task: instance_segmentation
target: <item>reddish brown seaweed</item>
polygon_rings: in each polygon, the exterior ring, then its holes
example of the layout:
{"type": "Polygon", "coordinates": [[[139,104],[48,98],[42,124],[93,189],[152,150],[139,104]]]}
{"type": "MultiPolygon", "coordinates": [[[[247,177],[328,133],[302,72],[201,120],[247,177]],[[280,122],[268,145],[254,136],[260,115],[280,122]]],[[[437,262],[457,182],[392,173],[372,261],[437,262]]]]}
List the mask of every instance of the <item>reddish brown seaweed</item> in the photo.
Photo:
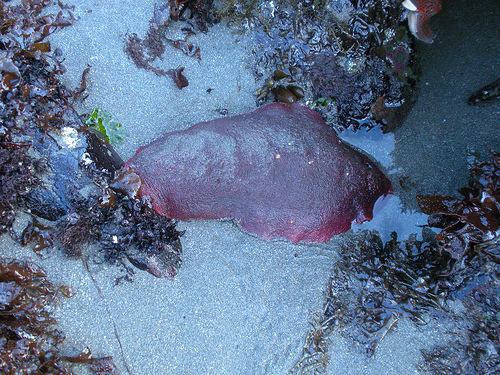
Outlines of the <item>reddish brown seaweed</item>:
{"type": "Polygon", "coordinates": [[[30,261],[24,262],[0,258],[0,372],[7,375],[28,374],[48,374],[54,375],[71,373],[65,366],[64,362],[79,363],[87,363],[94,374],[117,374],[116,368],[111,357],[97,358],[92,358],[89,348],[85,350],[78,356],[74,357],[61,355],[60,346],[64,339],[64,334],[57,330],[53,312],[59,297],[59,292],[66,296],[72,295],[68,287],[64,286],[58,288],[48,280],[45,271],[30,261]]]}
{"type": "Polygon", "coordinates": [[[474,245],[490,240],[497,235],[500,227],[500,154],[495,152],[491,151],[491,160],[471,166],[471,180],[468,187],[458,190],[464,198],[455,198],[441,195],[417,196],[418,203],[423,212],[429,215],[428,222],[429,226],[442,229],[437,238],[443,251],[447,252],[454,258],[459,259],[473,249],[474,245]]]}

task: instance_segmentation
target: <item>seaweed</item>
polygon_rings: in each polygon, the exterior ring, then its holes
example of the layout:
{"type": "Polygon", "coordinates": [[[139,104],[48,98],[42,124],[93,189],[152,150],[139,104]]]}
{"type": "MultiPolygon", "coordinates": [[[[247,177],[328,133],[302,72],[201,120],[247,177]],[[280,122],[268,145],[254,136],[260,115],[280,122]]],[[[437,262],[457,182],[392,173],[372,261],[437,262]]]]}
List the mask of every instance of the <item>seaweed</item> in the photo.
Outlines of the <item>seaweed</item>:
{"type": "Polygon", "coordinates": [[[464,265],[456,268],[450,278],[449,283],[456,286],[454,291],[450,293],[449,298],[461,301],[464,308],[458,313],[450,313],[449,319],[456,328],[456,332],[451,340],[445,344],[422,350],[423,361],[419,365],[420,369],[435,374],[498,374],[500,370],[500,358],[498,354],[500,350],[500,323],[499,319],[500,305],[500,290],[497,277],[500,273],[500,238],[496,237],[495,239],[476,246],[477,255],[464,265]]]}
{"type": "Polygon", "coordinates": [[[424,323],[423,313],[436,308],[444,308],[444,291],[440,282],[444,272],[449,268],[449,258],[439,256],[436,246],[433,240],[433,233],[428,232],[423,234],[425,241],[418,241],[413,237],[404,242],[397,241],[397,235],[392,232],[392,239],[383,245],[377,234],[372,232],[364,232],[361,237],[347,242],[342,248],[342,257],[340,269],[347,270],[361,282],[359,291],[355,293],[357,297],[357,307],[344,317],[354,330],[348,334],[366,346],[368,356],[373,354],[378,343],[397,320],[402,316],[406,316],[418,323],[424,323]]]}
{"type": "MultiPolygon", "coordinates": [[[[152,51],[153,55],[146,57],[144,50],[145,47],[142,40],[138,36],[136,33],[126,35],[127,39],[125,43],[124,51],[131,60],[133,61],[137,68],[146,70],[151,71],[158,76],[165,76],[168,74],[162,69],[156,68],[148,62],[155,59],[156,50],[152,51]]],[[[164,47],[162,43],[162,48],[164,51],[164,47]]],[[[145,38],[148,40],[148,37],[145,38]]]]}
{"type": "Polygon", "coordinates": [[[66,361],[72,363],[84,364],[88,364],[91,371],[96,375],[118,375],[119,373],[117,368],[113,361],[111,356],[99,358],[93,358],[91,352],[89,348],[85,348],[78,356],[72,357],[65,356],[60,358],[66,361]]]}
{"type": "Polygon", "coordinates": [[[88,85],[87,81],[87,77],[90,71],[91,67],[88,63],[86,68],[82,73],[82,75],[81,80],[79,86],[74,89],[72,94],[74,102],[79,101],[83,102],[88,96],[87,89],[88,85]]]}
{"type": "Polygon", "coordinates": [[[160,5],[155,4],[154,12],[148,30],[144,39],[139,38],[136,33],[126,35],[124,51],[129,58],[133,61],[137,68],[153,72],[158,76],[167,76],[171,77],[178,88],[181,89],[188,86],[188,81],[183,73],[184,67],[180,67],[166,70],[156,67],[152,63],[157,59],[163,60],[163,56],[165,52],[165,41],[186,55],[201,60],[201,51],[199,46],[187,42],[187,38],[194,33],[191,28],[187,29],[187,33],[184,40],[173,40],[165,37],[165,31],[168,27],[170,20],[175,21],[183,21],[194,18],[200,30],[207,32],[207,26],[212,24],[217,21],[212,12],[212,1],[171,0],[160,5]]]}
{"type": "Polygon", "coordinates": [[[209,0],[205,1],[197,0],[170,0],[164,1],[159,4],[155,4],[153,16],[150,21],[148,30],[144,39],[139,38],[136,33],[127,34],[125,40],[124,51],[129,58],[133,61],[137,68],[153,72],[158,76],[166,76],[171,77],[178,88],[181,89],[188,86],[188,81],[183,73],[184,67],[180,67],[173,69],[164,70],[153,65],[156,59],[163,60],[163,56],[165,52],[165,41],[188,56],[201,61],[201,48],[195,44],[188,43],[187,38],[194,33],[192,23],[187,21],[193,20],[200,31],[207,32],[209,26],[219,21],[217,16],[213,9],[213,1],[209,0]],[[181,21],[186,23],[188,27],[182,30],[186,31],[186,35],[184,39],[174,40],[165,37],[165,32],[171,21],[177,22],[181,21]]]}
{"type": "Polygon", "coordinates": [[[116,368],[111,357],[97,358],[92,358],[90,350],[86,349],[79,356],[73,357],[60,355],[60,347],[65,338],[64,334],[56,328],[56,323],[53,312],[61,294],[70,298],[73,292],[66,286],[57,287],[47,279],[46,272],[41,268],[30,261],[23,262],[10,259],[0,259],[0,371],[4,374],[10,375],[19,374],[71,374],[64,363],[87,363],[94,374],[103,374],[103,368],[115,369],[111,374],[117,374],[116,368]]]}
{"type": "Polygon", "coordinates": [[[446,279],[449,289],[449,298],[461,301],[466,311],[450,316],[458,330],[457,338],[444,345],[436,346],[428,350],[422,350],[424,361],[419,365],[420,369],[438,374],[468,374],[472,373],[495,374],[500,371],[500,342],[499,338],[500,328],[499,314],[500,306],[498,276],[500,272],[500,236],[499,238],[500,216],[499,196],[500,190],[500,154],[491,150],[490,160],[474,164],[470,167],[471,177],[468,186],[458,190],[464,198],[456,198],[439,195],[418,197],[422,211],[430,215],[428,219],[428,225],[442,230],[436,237],[441,252],[450,256],[454,261],[446,279]]]}
{"type": "Polygon", "coordinates": [[[56,301],[57,288],[46,279],[46,275],[44,271],[31,262],[24,263],[12,260],[0,259],[0,284],[1,288],[0,319],[2,342],[0,347],[1,357],[0,367],[3,374],[12,374],[23,371],[27,371],[31,368],[38,369],[47,368],[40,373],[53,373],[47,363],[55,362],[57,347],[63,340],[64,336],[54,328],[55,321],[50,311],[50,305],[56,301]],[[43,349],[43,345],[47,345],[48,349],[43,349]]]}
{"type": "Polygon", "coordinates": [[[166,38],[166,42],[167,40],[174,48],[178,49],[186,55],[190,57],[192,57],[198,60],[201,60],[201,56],[200,47],[195,44],[191,44],[189,43],[185,40],[174,40],[166,38]]]}
{"type": "Polygon", "coordinates": [[[3,21],[0,39],[0,69],[2,73],[2,83],[0,90],[0,234],[9,231],[14,221],[16,209],[23,208],[26,195],[41,183],[39,176],[45,169],[45,161],[41,159],[33,159],[29,154],[33,144],[31,135],[36,131],[46,132],[53,127],[58,127],[63,123],[62,118],[67,109],[66,100],[72,93],[63,87],[58,80],[58,75],[62,74],[64,68],[55,55],[50,55],[51,50],[50,43],[45,41],[46,37],[59,28],[71,25],[75,21],[70,9],[59,2],[60,11],[56,14],[47,14],[43,11],[50,1],[32,1],[24,0],[12,5],[4,4],[0,7],[0,14],[3,21]]]}
{"type": "Polygon", "coordinates": [[[170,0],[168,1],[170,8],[170,18],[174,21],[181,21],[194,20],[196,25],[201,32],[208,32],[208,27],[220,21],[218,15],[214,10],[213,5],[213,0],[170,0]]]}
{"type": "Polygon", "coordinates": [[[147,198],[140,199],[137,193],[140,187],[140,180],[135,180],[125,173],[121,170],[118,174],[120,182],[116,181],[107,186],[103,186],[101,197],[82,202],[82,206],[76,209],[63,220],[59,222],[57,228],[59,244],[68,255],[79,258],[90,259],[98,263],[104,262],[122,266],[125,272],[124,279],[131,281],[134,271],[124,262],[128,260],[132,265],[157,277],[171,278],[175,276],[182,262],[180,238],[183,233],[176,230],[176,222],[158,214],[151,208],[147,198]],[[86,245],[98,242],[100,246],[95,254],[85,254],[86,245]]]}
{"type": "Polygon", "coordinates": [[[188,86],[188,81],[186,77],[183,74],[184,67],[179,67],[181,68],[174,69],[170,69],[165,73],[174,80],[174,82],[179,89],[181,89],[188,86]]]}
{"type": "Polygon", "coordinates": [[[273,94],[275,98],[275,101],[290,104],[304,97],[304,90],[294,84],[295,82],[292,78],[288,70],[277,69],[272,76],[268,79],[262,87],[258,89],[256,93],[258,102],[265,100],[269,93],[273,94]]]}
{"type": "Polygon", "coordinates": [[[111,145],[115,147],[123,143],[124,139],[128,136],[128,132],[123,128],[122,124],[118,123],[112,119],[110,113],[99,108],[95,108],[89,116],[85,121],[85,125],[94,129],[100,132],[111,145]]]}
{"type": "Polygon", "coordinates": [[[292,373],[304,374],[325,369],[328,362],[328,348],[324,343],[334,330],[339,330],[345,336],[358,343],[368,357],[373,356],[380,341],[396,326],[398,320],[406,317],[418,324],[426,324],[426,314],[441,314],[446,311],[445,300],[449,289],[443,280],[453,261],[449,257],[440,255],[433,232],[427,229],[422,232],[423,240],[418,240],[414,234],[404,241],[398,241],[395,231],[391,235],[391,239],[384,244],[377,232],[366,230],[345,239],[340,248],[340,258],[336,263],[330,277],[326,302],[321,313],[316,316],[313,328],[308,335],[301,358],[296,364],[292,373]]]}
{"type": "Polygon", "coordinates": [[[2,35],[0,41],[0,49],[2,53],[1,65],[3,70],[1,98],[3,104],[0,113],[4,128],[3,137],[15,135],[27,124],[18,124],[14,122],[17,116],[22,115],[35,120],[33,125],[44,126],[55,126],[59,123],[55,117],[64,111],[67,97],[71,95],[70,91],[65,89],[59,82],[58,77],[65,70],[55,54],[50,55],[51,47],[49,42],[43,41],[46,37],[59,28],[71,25],[74,19],[70,9],[59,3],[61,9],[57,15],[51,14],[45,14],[41,11],[51,2],[47,1],[29,1],[25,0],[16,5],[3,5],[0,10],[1,18],[5,21],[2,26],[2,35]]]}
{"type": "MultiPolygon", "coordinates": [[[[75,19],[71,7],[58,2],[59,12],[51,15],[46,8],[54,2],[21,0],[13,3],[3,2],[0,7],[3,22],[0,38],[0,68],[1,74],[0,101],[0,234],[7,232],[23,246],[32,246],[37,255],[44,255],[62,247],[85,263],[96,262],[120,263],[122,259],[130,258],[142,269],[147,270],[159,277],[173,276],[172,264],[180,265],[180,233],[175,230],[175,222],[146,210],[141,202],[134,202],[123,194],[111,192],[107,185],[114,174],[124,163],[106,139],[116,139],[117,124],[101,112],[97,111],[94,121],[106,130],[104,135],[86,126],[71,104],[78,100],[84,100],[90,66],[85,69],[79,86],[73,90],[67,89],[58,79],[65,70],[61,60],[62,52],[58,50],[53,51],[46,37],[59,28],[71,25],[75,19]],[[13,227],[18,216],[32,217],[20,236],[13,227]],[[104,244],[97,252],[84,254],[83,246],[100,240],[104,244]],[[132,248],[135,243],[134,254],[125,254],[124,247],[132,248]]],[[[111,357],[93,358],[88,348],[77,357],[63,356],[59,353],[59,346],[64,337],[55,327],[55,321],[51,313],[60,293],[69,297],[71,293],[68,287],[56,288],[46,280],[44,272],[30,262],[0,260],[0,372],[7,374],[33,373],[42,374],[70,374],[66,363],[84,363],[96,374],[116,374],[117,370],[111,357]]],[[[130,275],[134,271],[127,265],[130,275]]]]}
{"type": "MultiPolygon", "coordinates": [[[[392,131],[402,124],[414,101],[418,70],[411,38],[407,28],[401,26],[403,8],[393,1],[337,1],[333,4],[322,1],[294,1],[284,0],[271,2],[239,1],[228,0],[225,7],[220,11],[224,19],[234,23],[239,22],[244,30],[250,30],[258,45],[253,51],[254,74],[257,80],[265,79],[264,88],[271,71],[285,68],[293,76],[297,86],[303,88],[305,101],[309,105],[315,105],[320,98],[326,98],[334,103],[335,111],[330,106],[320,106],[316,108],[328,123],[340,131],[349,127],[353,128],[382,126],[385,132],[392,131]],[[375,114],[371,109],[378,100],[379,105],[375,114]]],[[[282,88],[276,88],[275,101],[290,101],[294,98],[282,88]]],[[[271,99],[260,90],[257,94],[257,104],[262,105],[271,99]]]]}
{"type": "Polygon", "coordinates": [[[417,196],[417,200],[422,212],[429,215],[428,222],[429,226],[442,229],[437,236],[441,250],[447,252],[455,259],[459,259],[474,251],[475,245],[493,239],[498,233],[500,226],[500,154],[491,150],[491,160],[481,163],[475,164],[470,168],[471,178],[468,186],[458,190],[464,198],[457,198],[440,195],[417,196]]]}
{"type": "Polygon", "coordinates": [[[42,251],[53,246],[52,233],[53,228],[47,225],[42,224],[40,221],[35,218],[34,217],[24,230],[21,237],[21,245],[24,246],[34,242],[33,249],[38,255],[42,255],[42,251]]]}
{"type": "Polygon", "coordinates": [[[42,163],[31,159],[26,153],[32,143],[28,142],[13,142],[0,140],[0,233],[6,233],[11,227],[14,220],[14,210],[16,206],[22,205],[22,196],[39,182],[35,174],[35,171],[43,169],[42,163]]]}
{"type": "Polygon", "coordinates": [[[151,39],[150,35],[152,30],[156,33],[156,29],[150,29],[145,40],[150,44],[146,45],[135,33],[131,34],[127,34],[127,39],[125,42],[124,50],[128,57],[133,61],[137,68],[153,72],[158,76],[168,76],[172,78],[179,89],[188,86],[188,80],[181,72],[185,69],[182,67],[175,69],[164,70],[153,66],[150,62],[154,61],[158,57],[162,58],[164,50],[163,40],[158,39],[158,45],[154,48],[151,47],[151,39]],[[145,47],[148,51],[147,56],[144,51],[145,47]],[[152,56],[148,54],[152,52],[152,56]]]}

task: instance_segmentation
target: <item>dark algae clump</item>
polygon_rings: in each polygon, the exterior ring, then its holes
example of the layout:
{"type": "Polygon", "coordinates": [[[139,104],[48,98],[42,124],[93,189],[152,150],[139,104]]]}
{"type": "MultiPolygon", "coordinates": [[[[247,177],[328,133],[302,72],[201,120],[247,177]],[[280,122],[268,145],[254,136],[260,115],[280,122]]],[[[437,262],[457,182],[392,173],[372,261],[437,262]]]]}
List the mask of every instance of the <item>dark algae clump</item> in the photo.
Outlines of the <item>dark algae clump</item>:
{"type": "Polygon", "coordinates": [[[398,241],[396,233],[392,232],[392,239],[384,244],[377,231],[364,231],[347,238],[340,248],[340,259],[334,266],[327,291],[327,299],[322,312],[316,318],[303,350],[301,359],[294,368],[295,374],[310,373],[307,369],[315,366],[326,369],[328,358],[335,354],[327,352],[327,346],[316,344],[326,341],[333,330],[339,329],[342,334],[358,343],[367,356],[373,356],[379,343],[397,323],[400,318],[408,317],[418,324],[425,324],[425,313],[437,311],[441,312],[444,308],[445,294],[441,284],[441,279],[449,265],[449,257],[442,257],[438,254],[433,232],[427,229],[423,233],[423,241],[418,241],[414,236],[405,241],[398,241]]]}
{"type": "Polygon", "coordinates": [[[447,252],[454,258],[459,259],[465,256],[468,252],[473,251],[475,245],[491,240],[497,235],[500,227],[500,154],[492,151],[490,161],[473,165],[471,169],[471,176],[469,186],[458,190],[463,197],[462,199],[439,195],[429,196],[417,196],[417,200],[422,211],[429,215],[428,224],[432,227],[442,229],[437,238],[440,243],[441,249],[447,252]]]}
{"type": "Polygon", "coordinates": [[[50,54],[51,50],[49,42],[43,41],[47,36],[58,28],[70,25],[74,21],[70,9],[61,9],[57,15],[49,14],[42,16],[41,12],[49,2],[45,1],[22,1],[17,6],[4,3],[0,6],[0,14],[3,21],[0,38],[0,69],[2,73],[0,92],[0,228],[2,233],[10,229],[14,219],[14,208],[24,207],[24,197],[40,182],[37,175],[45,169],[45,161],[32,159],[28,154],[32,145],[34,132],[46,132],[51,126],[59,126],[66,106],[66,99],[69,93],[59,82],[57,77],[64,69],[55,56],[50,54]],[[17,36],[21,33],[24,35],[22,39],[17,36]]]}
{"type": "Polygon", "coordinates": [[[55,321],[49,309],[57,301],[58,289],[46,279],[46,274],[38,267],[30,262],[24,263],[16,261],[0,259],[0,309],[1,339],[0,352],[1,358],[0,367],[2,374],[27,374],[37,371],[48,374],[60,373],[54,367],[59,356],[57,348],[64,338],[63,334],[54,328],[55,321]]]}
{"type": "Polygon", "coordinates": [[[30,146],[30,142],[0,142],[0,233],[8,232],[14,221],[15,216],[14,207],[22,204],[22,197],[23,192],[27,192],[33,186],[37,184],[38,180],[34,173],[35,169],[43,167],[43,163],[38,163],[27,156],[26,151],[30,146]]]}
{"type": "Polygon", "coordinates": [[[46,273],[32,262],[25,262],[9,259],[0,259],[0,373],[7,375],[38,374],[56,375],[73,373],[69,369],[72,363],[85,363],[94,374],[118,374],[116,367],[111,357],[93,358],[89,349],[85,349],[81,354],[75,357],[61,356],[60,347],[65,338],[63,333],[56,328],[56,322],[53,315],[54,308],[61,294],[66,297],[71,297],[72,291],[66,286],[57,287],[47,279],[46,273]]]}
{"type": "Polygon", "coordinates": [[[499,279],[500,271],[500,153],[491,151],[490,160],[472,165],[469,186],[461,189],[462,199],[443,196],[427,196],[419,197],[419,203],[425,213],[429,214],[429,226],[438,228],[442,231],[436,236],[441,251],[455,259],[447,280],[450,286],[449,298],[462,302],[465,312],[452,315],[459,329],[455,339],[446,345],[434,347],[430,350],[422,350],[425,362],[421,364],[421,368],[437,374],[498,374],[500,370],[500,297],[499,279]]]}
{"type": "Polygon", "coordinates": [[[181,263],[181,251],[180,236],[183,234],[175,229],[175,222],[157,214],[146,204],[138,199],[131,199],[123,193],[113,191],[109,188],[105,188],[102,196],[97,200],[85,202],[83,206],[59,222],[58,233],[59,244],[71,256],[88,258],[86,251],[88,243],[99,243],[99,248],[96,253],[92,253],[92,260],[99,263],[104,262],[122,266],[126,274],[119,278],[131,281],[135,271],[124,261],[128,261],[134,266],[141,270],[145,270],[157,277],[165,277],[170,278],[176,275],[181,263]]]}
{"type": "Polygon", "coordinates": [[[223,20],[235,23],[239,21],[244,29],[249,29],[258,45],[254,48],[252,62],[256,79],[264,81],[263,87],[256,92],[259,106],[271,100],[287,103],[298,99],[287,86],[291,85],[299,87],[306,103],[315,108],[335,129],[371,127],[381,123],[384,131],[391,131],[401,125],[414,101],[414,90],[418,75],[412,38],[403,22],[403,7],[395,1],[356,1],[342,0],[329,2],[323,1],[283,1],[264,2],[227,0],[220,11],[223,20]],[[277,82],[275,72],[286,71],[289,77],[277,82]]]}
{"type": "Polygon", "coordinates": [[[500,272],[500,245],[498,237],[493,241],[477,246],[474,255],[463,263],[458,265],[450,280],[456,288],[450,293],[448,297],[463,304],[462,312],[450,313],[449,317],[456,327],[456,331],[452,339],[445,344],[422,350],[424,360],[420,363],[419,368],[434,374],[500,374],[500,359],[499,355],[500,347],[500,322],[499,317],[500,305],[498,276],[500,272]]]}

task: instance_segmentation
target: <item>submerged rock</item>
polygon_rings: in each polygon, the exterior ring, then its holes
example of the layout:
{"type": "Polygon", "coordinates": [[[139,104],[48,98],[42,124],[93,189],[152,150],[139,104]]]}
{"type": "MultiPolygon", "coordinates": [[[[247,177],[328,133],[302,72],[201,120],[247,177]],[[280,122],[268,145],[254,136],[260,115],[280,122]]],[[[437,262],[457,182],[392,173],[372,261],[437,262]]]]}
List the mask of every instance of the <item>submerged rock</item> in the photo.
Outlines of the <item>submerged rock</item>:
{"type": "Polygon", "coordinates": [[[39,177],[42,182],[35,187],[24,196],[24,204],[31,212],[43,218],[53,221],[57,220],[71,211],[76,209],[81,201],[87,198],[90,193],[99,194],[99,189],[92,184],[92,176],[97,174],[107,177],[111,177],[115,171],[123,165],[123,161],[110,145],[99,133],[86,128],[77,129],[72,127],[66,127],[59,129],[55,129],[48,134],[36,133],[30,154],[37,159],[44,159],[46,167],[44,173],[39,177]]]}
{"type": "Polygon", "coordinates": [[[495,81],[483,87],[469,97],[467,103],[470,105],[474,105],[478,104],[482,102],[492,101],[496,99],[500,98],[500,78],[495,81]]]}

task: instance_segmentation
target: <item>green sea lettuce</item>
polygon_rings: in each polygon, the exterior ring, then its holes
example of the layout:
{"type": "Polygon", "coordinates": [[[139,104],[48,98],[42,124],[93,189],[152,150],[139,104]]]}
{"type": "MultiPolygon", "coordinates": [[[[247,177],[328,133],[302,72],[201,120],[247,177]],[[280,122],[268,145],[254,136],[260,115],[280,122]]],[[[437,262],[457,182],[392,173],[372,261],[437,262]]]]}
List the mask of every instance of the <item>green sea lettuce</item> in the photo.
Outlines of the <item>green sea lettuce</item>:
{"type": "Polygon", "coordinates": [[[85,125],[94,129],[98,131],[103,134],[103,135],[110,144],[115,147],[121,145],[126,137],[129,135],[125,128],[121,124],[112,119],[110,114],[106,111],[99,108],[95,108],[92,112],[89,117],[85,122],[85,125]]]}

